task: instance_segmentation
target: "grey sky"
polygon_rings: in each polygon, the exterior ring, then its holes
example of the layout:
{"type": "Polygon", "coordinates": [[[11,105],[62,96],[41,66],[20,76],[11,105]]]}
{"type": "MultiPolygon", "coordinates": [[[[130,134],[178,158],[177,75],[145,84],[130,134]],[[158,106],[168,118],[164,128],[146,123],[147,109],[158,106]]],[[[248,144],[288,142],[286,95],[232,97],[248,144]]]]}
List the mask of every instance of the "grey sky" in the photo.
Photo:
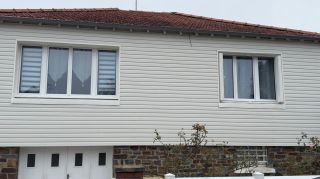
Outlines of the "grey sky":
{"type": "MultiPolygon", "coordinates": [[[[191,14],[238,21],[262,24],[275,26],[292,28],[316,32],[320,32],[320,0],[138,0],[138,10],[155,11],[159,11],[182,12],[191,14]]],[[[134,9],[135,5],[135,0],[2,0],[0,8],[99,8],[116,7],[122,9],[134,9]]]]}

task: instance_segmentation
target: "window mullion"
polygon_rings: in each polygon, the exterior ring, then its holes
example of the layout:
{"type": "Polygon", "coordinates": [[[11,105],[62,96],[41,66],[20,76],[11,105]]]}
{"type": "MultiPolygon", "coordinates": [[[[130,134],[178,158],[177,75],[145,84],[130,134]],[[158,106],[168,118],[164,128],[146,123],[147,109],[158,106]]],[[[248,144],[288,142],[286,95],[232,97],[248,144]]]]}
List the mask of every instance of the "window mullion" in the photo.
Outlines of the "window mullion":
{"type": "Polygon", "coordinates": [[[256,100],[260,100],[260,95],[259,74],[258,61],[258,57],[254,57],[253,60],[253,75],[254,91],[254,99],[256,100]]]}
{"type": "Polygon", "coordinates": [[[237,72],[237,65],[236,56],[233,56],[233,78],[234,86],[233,84],[234,88],[234,99],[237,100],[238,98],[238,87],[237,72]]]}
{"type": "Polygon", "coordinates": [[[48,69],[48,48],[49,47],[45,46],[41,49],[43,49],[42,54],[41,72],[40,83],[40,93],[41,95],[45,95],[47,90],[46,91],[47,87],[47,83],[48,69]]]}
{"type": "Polygon", "coordinates": [[[67,95],[71,95],[72,79],[72,64],[73,52],[73,48],[69,48],[69,52],[68,65],[68,69],[67,84],[67,95]]]}
{"type": "Polygon", "coordinates": [[[97,49],[93,49],[92,57],[92,61],[91,78],[91,95],[97,95],[97,85],[98,71],[97,73],[98,69],[98,51],[97,49]]]}

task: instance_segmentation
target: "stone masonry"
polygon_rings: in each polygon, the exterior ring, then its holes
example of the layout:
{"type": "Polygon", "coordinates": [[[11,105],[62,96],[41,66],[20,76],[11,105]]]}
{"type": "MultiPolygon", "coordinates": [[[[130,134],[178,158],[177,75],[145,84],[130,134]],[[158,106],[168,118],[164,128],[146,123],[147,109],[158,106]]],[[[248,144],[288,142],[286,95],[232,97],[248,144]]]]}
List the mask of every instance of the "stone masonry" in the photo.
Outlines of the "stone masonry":
{"type": "MultiPolygon", "coordinates": [[[[144,167],[144,176],[150,177],[153,176],[162,176],[168,172],[174,173],[177,176],[228,176],[235,175],[232,170],[235,162],[235,153],[238,148],[233,146],[223,147],[219,146],[205,147],[191,160],[187,160],[182,157],[177,156],[184,156],[178,153],[166,155],[162,146],[116,146],[114,149],[113,164],[113,168],[144,167]],[[166,165],[169,161],[173,165],[166,165]]],[[[272,167],[276,169],[276,175],[283,175],[320,174],[320,154],[318,153],[314,154],[306,152],[306,147],[267,147],[267,153],[268,167],[272,167]]]]}
{"type": "Polygon", "coordinates": [[[6,148],[0,147],[0,179],[17,179],[17,174],[18,160],[19,148],[6,148]]]}

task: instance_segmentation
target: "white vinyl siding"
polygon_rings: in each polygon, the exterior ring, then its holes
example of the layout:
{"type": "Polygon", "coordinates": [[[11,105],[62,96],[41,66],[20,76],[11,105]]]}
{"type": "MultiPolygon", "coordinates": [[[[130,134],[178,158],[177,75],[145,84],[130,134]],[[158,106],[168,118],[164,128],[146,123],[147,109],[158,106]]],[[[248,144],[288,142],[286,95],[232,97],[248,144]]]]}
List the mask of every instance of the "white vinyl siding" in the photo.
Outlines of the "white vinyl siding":
{"type": "Polygon", "coordinates": [[[1,24],[0,33],[0,146],[54,146],[137,145],[152,145],[155,127],[161,133],[163,138],[169,142],[177,141],[177,132],[183,127],[187,132],[196,121],[206,124],[209,140],[213,139],[217,142],[228,141],[230,145],[248,145],[279,146],[296,145],[296,137],[303,131],[311,135],[320,135],[320,104],[319,100],[320,92],[320,45],[298,42],[289,42],[226,38],[191,36],[192,47],[188,35],[147,33],[73,29],[67,28],[25,26],[21,25],[13,26],[1,24]],[[117,74],[121,80],[121,90],[120,105],[116,106],[95,105],[89,104],[90,100],[71,99],[66,103],[57,98],[58,104],[40,104],[27,100],[23,103],[16,104],[12,97],[13,83],[15,74],[17,41],[22,42],[48,42],[76,44],[78,48],[86,48],[90,45],[109,47],[116,46],[120,48],[118,56],[121,74],[117,74]],[[282,73],[279,83],[283,83],[283,104],[276,104],[282,107],[271,106],[267,108],[259,104],[240,106],[220,107],[219,58],[219,52],[231,52],[239,54],[257,53],[264,54],[277,54],[281,59],[275,62],[281,64],[282,68],[276,69],[276,75],[282,73]]]}

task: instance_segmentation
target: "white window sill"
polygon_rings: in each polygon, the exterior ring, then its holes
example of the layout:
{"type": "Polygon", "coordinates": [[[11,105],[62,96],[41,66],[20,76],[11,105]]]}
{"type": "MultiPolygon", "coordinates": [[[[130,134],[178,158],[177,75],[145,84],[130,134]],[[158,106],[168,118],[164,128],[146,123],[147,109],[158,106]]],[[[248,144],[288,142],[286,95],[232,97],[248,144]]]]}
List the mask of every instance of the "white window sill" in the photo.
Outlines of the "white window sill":
{"type": "Polygon", "coordinates": [[[268,173],[272,173],[272,174],[276,173],[276,170],[273,168],[268,167],[264,166],[259,166],[257,167],[253,167],[245,168],[234,171],[234,173],[240,174],[243,173],[251,173],[255,172],[268,173]]]}
{"type": "Polygon", "coordinates": [[[272,102],[256,101],[224,101],[219,103],[219,108],[242,108],[259,109],[285,109],[285,104],[283,103],[272,102]]]}
{"type": "Polygon", "coordinates": [[[60,98],[42,97],[14,97],[11,99],[11,103],[18,104],[40,104],[59,105],[104,105],[115,106],[120,105],[120,100],[118,99],[113,99],[93,98],[60,98]]]}

